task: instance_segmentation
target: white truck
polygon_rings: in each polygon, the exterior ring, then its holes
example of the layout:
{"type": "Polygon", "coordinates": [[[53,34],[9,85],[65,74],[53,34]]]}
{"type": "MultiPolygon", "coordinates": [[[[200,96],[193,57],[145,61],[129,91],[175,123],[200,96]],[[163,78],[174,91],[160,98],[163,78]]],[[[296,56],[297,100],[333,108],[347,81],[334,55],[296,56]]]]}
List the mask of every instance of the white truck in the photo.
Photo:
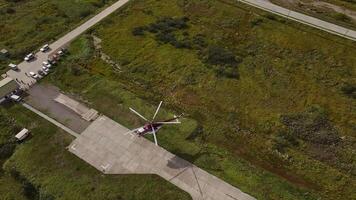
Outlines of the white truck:
{"type": "Polygon", "coordinates": [[[16,64],[12,64],[12,63],[8,65],[10,69],[11,69],[15,71],[16,71],[18,70],[18,66],[16,64]]]}

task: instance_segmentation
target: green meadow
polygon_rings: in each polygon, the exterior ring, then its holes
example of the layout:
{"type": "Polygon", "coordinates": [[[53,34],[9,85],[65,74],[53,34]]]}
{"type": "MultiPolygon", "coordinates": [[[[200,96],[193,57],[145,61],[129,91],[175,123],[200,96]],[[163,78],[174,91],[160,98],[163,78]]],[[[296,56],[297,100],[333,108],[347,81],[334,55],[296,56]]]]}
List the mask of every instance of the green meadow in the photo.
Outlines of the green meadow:
{"type": "Polygon", "coordinates": [[[144,101],[147,106],[137,105],[139,111],[149,113],[160,100],[164,100],[166,108],[172,113],[185,113],[190,122],[182,126],[194,130],[189,136],[172,128],[163,130],[159,137],[162,146],[201,167],[259,199],[343,199],[354,198],[355,174],[355,142],[355,91],[356,53],[354,43],[231,1],[220,1],[204,0],[191,2],[182,0],[170,1],[149,0],[132,2],[119,12],[111,16],[75,42],[70,49],[70,55],[57,69],[49,81],[64,90],[88,100],[92,106],[129,127],[139,124],[136,117],[129,114],[127,107],[135,105],[136,98],[144,101]],[[103,53],[120,66],[120,69],[100,58],[103,53]],[[93,35],[101,39],[101,49],[94,49],[93,35]]]}
{"type": "MultiPolygon", "coordinates": [[[[86,101],[90,106],[128,127],[133,128],[143,123],[137,117],[129,112],[128,107],[133,107],[146,116],[151,116],[160,100],[164,100],[164,110],[157,118],[164,119],[175,114],[185,113],[182,125],[162,128],[157,137],[161,146],[259,199],[355,199],[356,175],[355,167],[356,97],[356,52],[354,43],[229,0],[135,0],[115,13],[74,42],[69,49],[69,55],[63,59],[50,76],[43,80],[44,84],[54,84],[66,92],[86,101]],[[93,36],[101,38],[100,48],[94,45],[93,36]],[[102,54],[109,56],[111,63],[101,58],[102,54]]],[[[4,181],[13,182],[15,191],[33,187],[46,195],[53,195],[55,199],[78,194],[84,198],[101,197],[115,193],[114,197],[107,199],[144,199],[144,193],[152,195],[149,199],[168,198],[183,199],[189,196],[155,176],[123,176],[98,178],[103,176],[65,150],[72,138],[53,128],[41,128],[38,135],[22,146],[5,162],[4,168],[7,175],[0,179],[0,186],[4,181]],[[57,158],[44,163],[42,155],[57,158]],[[40,157],[32,160],[26,159],[31,153],[40,157]],[[146,182],[140,190],[134,182],[146,182]],[[121,179],[128,185],[115,184],[121,179]],[[82,188],[74,187],[85,185],[86,181],[91,183],[82,188]],[[97,179],[102,183],[97,191],[97,179]],[[19,172],[21,181],[15,181],[19,172]],[[166,191],[158,194],[155,190],[166,191]]],[[[22,108],[7,108],[4,113],[10,113],[22,108]]]]}

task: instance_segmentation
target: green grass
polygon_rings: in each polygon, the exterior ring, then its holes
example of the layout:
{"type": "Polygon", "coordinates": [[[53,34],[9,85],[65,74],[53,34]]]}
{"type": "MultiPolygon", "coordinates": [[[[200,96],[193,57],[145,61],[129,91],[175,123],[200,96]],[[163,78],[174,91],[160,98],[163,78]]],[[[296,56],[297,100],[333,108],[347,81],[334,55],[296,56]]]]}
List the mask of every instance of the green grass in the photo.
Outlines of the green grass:
{"type": "MultiPolygon", "coordinates": [[[[16,125],[31,129],[32,137],[23,143],[19,144],[11,157],[7,160],[3,166],[4,170],[0,175],[0,199],[79,199],[105,199],[109,200],[126,199],[140,199],[144,200],[149,199],[190,199],[190,196],[156,175],[104,175],[66,150],[66,148],[73,139],[70,135],[64,132],[53,125],[32,113],[19,105],[12,105],[14,106],[0,109],[1,113],[8,118],[16,118],[16,125]]],[[[0,127],[0,132],[3,133],[4,127],[0,127]]]]}
{"type": "Polygon", "coordinates": [[[12,177],[9,175],[5,175],[1,174],[0,177],[0,199],[5,200],[27,200],[26,196],[23,195],[23,189],[21,184],[12,177]]]}
{"type": "MultiPolygon", "coordinates": [[[[182,124],[178,126],[166,127],[162,128],[157,136],[160,145],[171,152],[189,161],[236,186],[260,199],[276,199],[281,191],[286,192],[281,196],[285,199],[295,199],[303,197],[306,199],[312,199],[313,194],[308,194],[302,189],[296,187],[270,173],[258,168],[256,168],[244,160],[236,157],[224,149],[212,144],[205,143],[204,138],[200,138],[200,128],[196,121],[189,118],[189,116],[182,120],[182,124]]],[[[135,115],[130,112],[128,108],[131,106],[147,117],[152,116],[158,102],[151,102],[142,100],[135,94],[129,91],[126,85],[112,79],[111,71],[109,66],[99,60],[94,60],[85,63],[90,69],[82,69],[80,75],[75,75],[77,67],[74,62],[83,63],[77,59],[87,60],[91,55],[82,52],[90,52],[89,41],[84,37],[80,37],[70,48],[71,55],[57,67],[53,75],[44,81],[44,84],[53,83],[66,92],[77,95],[78,99],[84,99],[89,101],[89,106],[94,108],[124,125],[131,128],[136,128],[144,123],[135,115]]],[[[162,110],[156,119],[166,119],[172,116],[172,112],[180,113],[173,108],[171,111],[166,110],[168,105],[164,104],[162,110]]]]}
{"type": "Polygon", "coordinates": [[[30,52],[38,50],[43,44],[52,42],[61,35],[70,30],[74,27],[102,9],[113,2],[112,0],[107,1],[97,0],[81,0],[77,1],[65,0],[58,1],[54,0],[10,1],[4,0],[0,0],[0,49],[6,48],[10,53],[10,57],[7,59],[0,60],[0,73],[7,71],[7,65],[11,62],[18,62],[22,60],[24,56],[30,52]]]}
{"type": "MultiPolygon", "coordinates": [[[[91,102],[91,106],[130,127],[139,123],[128,113],[127,106],[137,106],[141,112],[149,112],[161,99],[166,102],[165,107],[175,113],[184,112],[195,122],[187,127],[191,130],[196,124],[203,128],[188,140],[185,132],[174,133],[175,129],[165,130],[159,137],[162,146],[260,199],[311,199],[319,197],[326,199],[341,199],[354,198],[355,174],[353,170],[355,158],[353,141],[355,136],[356,113],[351,110],[355,105],[355,100],[342,92],[341,88],[346,84],[355,85],[354,78],[356,72],[355,43],[317,31],[311,28],[229,1],[213,1],[207,0],[194,2],[149,0],[132,2],[123,10],[114,14],[97,26],[92,32],[103,40],[103,51],[122,66],[122,72],[118,73],[98,58],[92,58],[93,48],[89,36],[83,37],[75,42],[71,48],[71,54],[67,61],[60,65],[50,81],[65,91],[76,93],[91,102]],[[218,45],[230,50],[243,61],[238,65],[239,79],[219,77],[213,67],[204,61],[204,50],[177,48],[170,44],[165,44],[156,40],[154,34],[147,33],[143,36],[134,36],[131,31],[136,27],[149,25],[164,16],[175,17],[189,16],[189,27],[186,31],[190,37],[202,33],[208,45],[218,45]],[[339,136],[343,136],[344,140],[338,146],[326,145],[317,145],[294,136],[299,145],[293,145],[279,138],[291,130],[281,122],[281,115],[291,116],[295,114],[302,116],[311,108],[319,108],[320,113],[326,120],[329,128],[336,129],[339,136]],[[282,144],[286,146],[283,151],[275,147],[282,144]],[[145,103],[138,103],[135,97],[142,99],[145,103]],[[172,130],[172,134],[163,134],[172,130]]],[[[182,32],[176,31],[177,37],[182,32]]]]}

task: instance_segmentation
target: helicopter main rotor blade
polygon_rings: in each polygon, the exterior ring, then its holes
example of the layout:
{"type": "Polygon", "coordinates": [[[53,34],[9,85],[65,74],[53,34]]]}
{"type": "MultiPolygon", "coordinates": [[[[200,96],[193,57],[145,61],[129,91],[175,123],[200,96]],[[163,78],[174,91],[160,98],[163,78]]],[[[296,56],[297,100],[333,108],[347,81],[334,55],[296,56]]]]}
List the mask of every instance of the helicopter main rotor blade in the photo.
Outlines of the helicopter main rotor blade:
{"type": "Polygon", "coordinates": [[[151,126],[154,139],[155,145],[158,146],[157,138],[156,137],[156,133],[154,127],[152,125],[151,123],[151,126]]]}
{"type": "Polygon", "coordinates": [[[161,124],[181,124],[181,122],[179,121],[175,121],[173,122],[156,122],[154,123],[161,124]]]}
{"type": "Polygon", "coordinates": [[[146,118],[132,108],[130,107],[129,109],[134,113],[146,121],[148,121],[146,118]]]}
{"type": "MultiPolygon", "coordinates": [[[[134,132],[137,131],[140,128],[133,129],[129,131],[124,133],[125,136],[126,135],[134,132]]],[[[141,128],[141,127],[140,127],[141,128]]]]}
{"type": "Polygon", "coordinates": [[[160,104],[159,104],[153,117],[152,120],[153,121],[158,113],[161,106],[163,102],[164,101],[160,101],[160,104]]]}
{"type": "Polygon", "coordinates": [[[134,131],[136,131],[140,128],[136,128],[136,129],[131,130],[123,134],[125,135],[125,136],[129,134],[131,135],[131,140],[134,136],[135,138],[135,134],[132,134],[136,132],[134,131]]]}

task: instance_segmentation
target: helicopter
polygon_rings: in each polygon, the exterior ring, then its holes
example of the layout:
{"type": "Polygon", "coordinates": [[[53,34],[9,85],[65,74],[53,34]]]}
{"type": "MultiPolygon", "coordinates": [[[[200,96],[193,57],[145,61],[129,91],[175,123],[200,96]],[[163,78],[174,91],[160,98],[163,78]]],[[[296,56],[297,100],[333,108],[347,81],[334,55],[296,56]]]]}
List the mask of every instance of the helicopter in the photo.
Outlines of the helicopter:
{"type": "Polygon", "coordinates": [[[134,133],[140,137],[141,137],[147,134],[152,134],[154,139],[155,145],[158,146],[158,144],[156,134],[164,125],[169,125],[180,124],[179,118],[183,117],[183,113],[177,116],[175,114],[174,117],[163,121],[155,121],[155,119],[160,109],[163,102],[161,100],[151,120],[149,120],[141,114],[134,109],[130,107],[129,110],[138,116],[146,122],[144,125],[138,128],[128,131],[130,132],[125,133],[125,135],[134,133]]]}

